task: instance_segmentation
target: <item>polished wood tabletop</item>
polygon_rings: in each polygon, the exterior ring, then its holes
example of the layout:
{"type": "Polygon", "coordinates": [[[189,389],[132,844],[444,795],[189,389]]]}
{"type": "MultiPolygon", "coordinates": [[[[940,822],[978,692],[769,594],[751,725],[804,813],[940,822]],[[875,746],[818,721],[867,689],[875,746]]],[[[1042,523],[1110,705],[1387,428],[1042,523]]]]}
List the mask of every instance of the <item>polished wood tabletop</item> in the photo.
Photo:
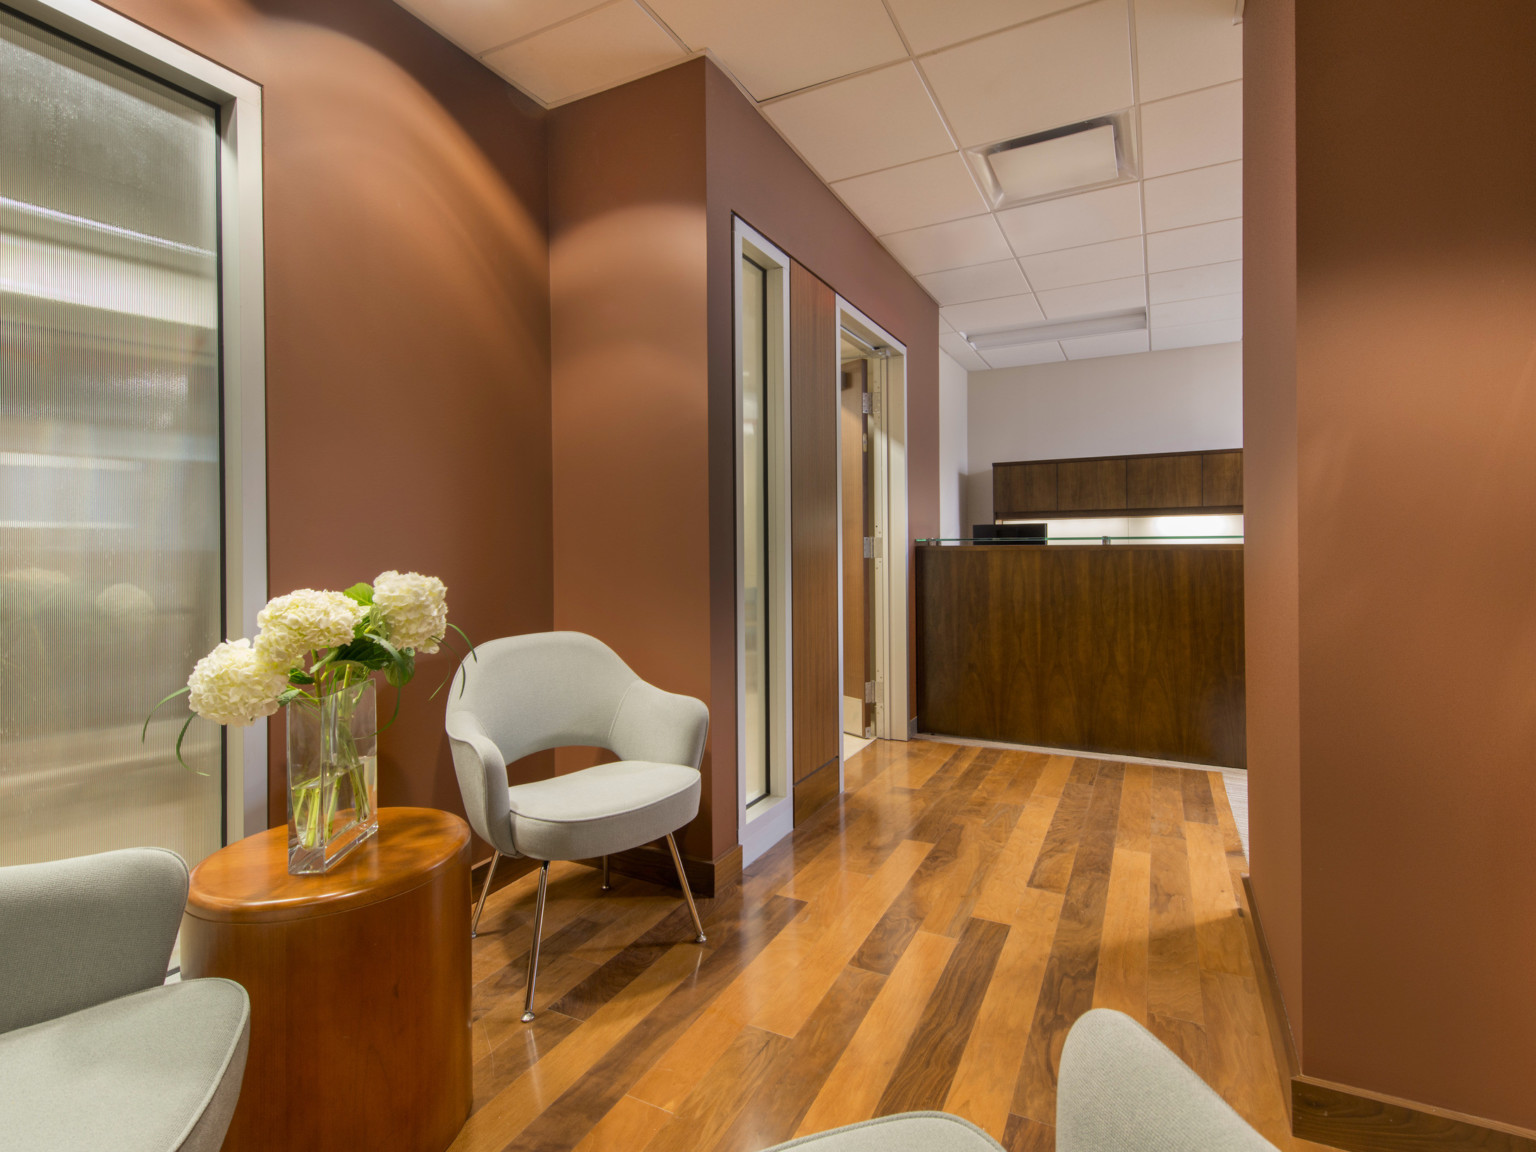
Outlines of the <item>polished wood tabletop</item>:
{"type": "Polygon", "coordinates": [[[188,901],[188,912],[202,920],[236,923],[262,923],[333,914],[386,900],[422,885],[451,863],[470,841],[468,825],[456,815],[435,809],[395,807],[379,809],[380,831],[323,874],[289,875],[287,825],[266,830],[230,845],[204,860],[192,873],[188,901]]]}

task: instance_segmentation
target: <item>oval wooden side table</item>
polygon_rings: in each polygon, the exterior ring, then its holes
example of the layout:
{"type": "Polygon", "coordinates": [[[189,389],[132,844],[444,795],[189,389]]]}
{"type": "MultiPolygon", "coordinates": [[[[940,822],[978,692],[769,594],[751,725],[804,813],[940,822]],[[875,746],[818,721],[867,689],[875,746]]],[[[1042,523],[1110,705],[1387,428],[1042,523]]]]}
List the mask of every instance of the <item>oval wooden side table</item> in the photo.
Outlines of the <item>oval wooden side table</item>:
{"type": "Polygon", "coordinates": [[[323,875],[290,876],[287,871],[287,829],[281,826],[247,838],[212,854],[193,871],[181,938],[181,965],[186,978],[220,976],[242,983],[251,998],[250,1048],[241,1093],[224,1146],[226,1152],[368,1148],[369,1152],[443,1152],[461,1129],[472,1105],[469,829],[459,817],[433,809],[382,808],[378,833],[323,875]]]}

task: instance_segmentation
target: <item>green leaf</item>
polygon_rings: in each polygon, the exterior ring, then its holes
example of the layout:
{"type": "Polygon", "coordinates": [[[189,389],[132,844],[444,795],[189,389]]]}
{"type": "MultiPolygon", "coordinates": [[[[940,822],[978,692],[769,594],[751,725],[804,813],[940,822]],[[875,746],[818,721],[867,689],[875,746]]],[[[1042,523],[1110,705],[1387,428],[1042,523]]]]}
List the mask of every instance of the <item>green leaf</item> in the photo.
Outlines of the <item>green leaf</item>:
{"type": "Polygon", "coordinates": [[[201,776],[208,776],[207,772],[198,771],[187,765],[182,755],[182,746],[187,731],[195,715],[189,715],[181,730],[176,743],[175,752],[178,762],[185,768],[201,776]]]}
{"type": "Polygon", "coordinates": [[[344,590],[343,594],[361,604],[369,606],[373,605],[373,590],[370,584],[364,583],[359,583],[344,590]]]}
{"type": "MultiPolygon", "coordinates": [[[[277,701],[280,705],[284,705],[301,696],[306,695],[300,687],[290,687],[282,692],[278,697],[277,701]]],[[[313,683],[312,677],[308,682],[313,683]]]]}
{"type": "Polygon", "coordinates": [[[146,719],[141,734],[141,743],[145,742],[147,735],[147,727],[155,711],[169,701],[181,695],[189,693],[190,689],[187,685],[167,695],[154,705],[146,719]]]}
{"type": "Polygon", "coordinates": [[[315,677],[301,668],[295,668],[289,671],[288,679],[290,684],[297,685],[311,685],[315,683],[315,677]]]}

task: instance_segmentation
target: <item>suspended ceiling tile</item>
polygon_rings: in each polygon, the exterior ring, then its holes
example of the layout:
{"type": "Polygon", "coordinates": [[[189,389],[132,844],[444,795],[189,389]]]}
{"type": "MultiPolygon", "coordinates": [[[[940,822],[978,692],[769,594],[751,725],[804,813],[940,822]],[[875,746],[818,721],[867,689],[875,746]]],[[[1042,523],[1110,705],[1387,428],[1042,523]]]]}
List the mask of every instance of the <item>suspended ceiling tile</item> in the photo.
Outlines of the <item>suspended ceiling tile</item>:
{"type": "Polygon", "coordinates": [[[1015,260],[1003,261],[934,273],[917,277],[920,283],[940,305],[953,305],[1025,293],[1030,287],[1015,260]]]}
{"type": "Polygon", "coordinates": [[[1239,293],[1151,305],[1150,321],[1154,330],[1162,328],[1231,320],[1242,320],[1242,299],[1239,293]]]}
{"type": "Polygon", "coordinates": [[[1145,277],[1133,277],[1039,292],[1038,299],[1046,317],[1053,320],[1123,311],[1144,306],[1146,302],[1145,277]]]}
{"type": "Polygon", "coordinates": [[[950,0],[888,0],[891,11],[914,54],[921,54],[1023,23],[1073,6],[1079,0],[967,0],[963,4],[950,0]]]}
{"type": "Polygon", "coordinates": [[[651,0],[650,9],[694,50],[709,48],[759,101],[901,59],[908,54],[881,0],[680,0],[651,0]]]}
{"type": "Polygon", "coordinates": [[[1234,22],[1233,0],[1135,0],[1139,98],[1145,102],[1242,78],[1242,25],[1234,22]]]}
{"type": "Polygon", "coordinates": [[[1240,217],[1242,213],[1242,164],[1237,161],[1144,181],[1144,197],[1146,224],[1148,231],[1158,231],[1240,217]]]}
{"type": "Polygon", "coordinates": [[[1067,197],[1035,203],[999,212],[997,216],[1015,253],[1020,257],[1140,235],[1142,229],[1141,206],[1138,184],[1129,183],[1067,197]]]}
{"type": "Polygon", "coordinates": [[[1128,107],[1133,103],[1128,17],[1125,0],[1103,0],[924,57],[921,64],[962,146],[980,145],[1050,129],[1128,107]]]}
{"type": "Polygon", "coordinates": [[[1147,178],[1242,159],[1242,83],[1236,82],[1144,105],[1141,110],[1141,136],[1143,160],[1143,176],[1147,178]]]}
{"type": "Polygon", "coordinates": [[[606,88],[679,60],[686,55],[671,36],[632,0],[620,0],[486,55],[483,62],[510,81],[549,105],[592,91],[606,88]]]}
{"type": "Polygon", "coordinates": [[[1229,262],[1197,266],[1152,274],[1149,278],[1149,296],[1153,304],[1238,293],[1242,291],[1242,261],[1235,260],[1229,262]]]}
{"type": "Polygon", "coordinates": [[[1144,330],[1062,340],[1061,344],[1068,360],[1076,360],[1150,351],[1149,333],[1144,330]]]}
{"type": "Polygon", "coordinates": [[[1155,329],[1152,335],[1152,347],[1159,350],[1164,349],[1239,342],[1242,338],[1242,320],[1230,319],[1206,323],[1155,329]]]}
{"type": "Polygon", "coordinates": [[[1033,294],[1024,294],[951,306],[941,310],[941,314],[960,332],[967,335],[1022,326],[1038,322],[1046,318],[1033,294]]]}
{"type": "Polygon", "coordinates": [[[941,333],[953,333],[956,331],[950,323],[943,317],[941,312],[939,321],[941,333]]]}
{"type": "Polygon", "coordinates": [[[954,150],[955,145],[913,63],[909,61],[787,97],[763,106],[762,111],[814,169],[828,182],[903,164],[954,150]]]}
{"type": "Polygon", "coordinates": [[[599,6],[601,0],[457,0],[398,0],[403,6],[464,49],[477,55],[599,6]]]}
{"type": "Polygon", "coordinates": [[[881,241],[913,276],[1010,258],[1011,253],[995,218],[989,214],[882,236],[881,241]]]}
{"type": "Polygon", "coordinates": [[[1038,291],[1142,275],[1145,270],[1143,239],[1139,236],[1023,257],[1021,262],[1031,288],[1038,291]]]}
{"type": "Polygon", "coordinates": [[[989,349],[983,359],[993,368],[1004,368],[1028,366],[1039,364],[1062,361],[1066,359],[1060,343],[1055,341],[1023,345],[1007,348],[989,349]]]}
{"type": "Polygon", "coordinates": [[[832,184],[833,190],[876,235],[891,233],[986,213],[990,207],[977,187],[968,165],[957,151],[832,184]]]}
{"type": "Polygon", "coordinates": [[[940,348],[948,354],[969,371],[986,370],[992,366],[985,360],[958,334],[951,332],[941,332],[939,339],[940,348]]]}
{"type": "Polygon", "coordinates": [[[1229,220],[1169,231],[1152,233],[1147,236],[1148,271],[1154,273],[1242,259],[1242,220],[1229,220]]]}

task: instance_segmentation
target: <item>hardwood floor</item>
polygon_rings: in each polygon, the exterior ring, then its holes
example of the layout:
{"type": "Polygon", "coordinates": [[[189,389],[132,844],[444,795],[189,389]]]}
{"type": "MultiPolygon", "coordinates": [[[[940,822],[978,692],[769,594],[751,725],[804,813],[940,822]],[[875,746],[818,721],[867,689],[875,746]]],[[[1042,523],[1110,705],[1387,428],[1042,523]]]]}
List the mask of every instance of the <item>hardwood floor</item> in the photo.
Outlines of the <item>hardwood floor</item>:
{"type": "Polygon", "coordinates": [[[1316,1147],[1290,1137],[1240,876],[1246,867],[1219,773],[915,741],[874,743],[848,762],[845,795],[745,872],[741,886],[700,905],[709,943],[691,944],[687,913],[674,893],[623,877],[601,894],[596,872],[572,863],[552,866],[536,1021],[519,1023],[535,878],[527,876],[490,897],[474,949],[475,1110],[453,1147],[464,1152],[576,1148],[586,1152],[751,1152],[791,1137],[897,1111],[941,1108],[970,1118],[1016,1152],[1052,1152],[1056,1066],[1067,1031],[1081,1013],[1099,1005],[1125,1011],[1151,1028],[1270,1140],[1286,1151],[1316,1147]]]}

